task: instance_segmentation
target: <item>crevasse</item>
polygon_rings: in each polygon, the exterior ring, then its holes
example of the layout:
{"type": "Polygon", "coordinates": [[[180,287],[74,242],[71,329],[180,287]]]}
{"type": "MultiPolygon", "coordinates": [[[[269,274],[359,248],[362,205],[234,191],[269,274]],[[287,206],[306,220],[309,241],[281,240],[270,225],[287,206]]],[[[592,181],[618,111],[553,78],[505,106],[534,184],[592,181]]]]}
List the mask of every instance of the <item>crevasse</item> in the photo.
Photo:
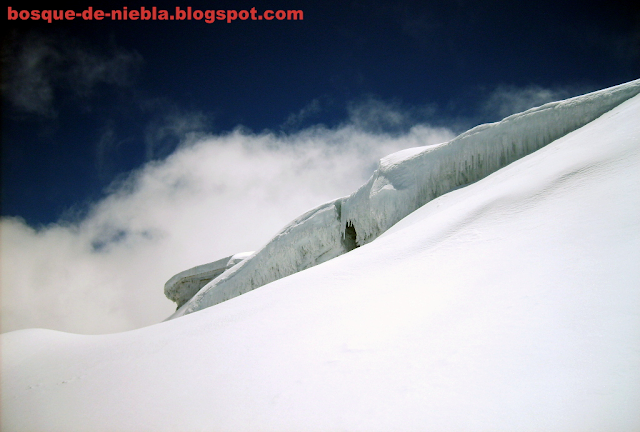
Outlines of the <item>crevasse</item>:
{"type": "Polygon", "coordinates": [[[324,204],[304,214],[289,224],[256,253],[223,273],[204,286],[168,319],[175,318],[219,303],[276,280],[321,263],[374,240],[401,219],[428,202],[456,188],[479,180],[518,159],[585,125],[640,92],[640,79],[628,83],[558,102],[549,103],[506,118],[499,122],[477,126],[448,142],[400,151],[381,159],[377,169],[369,180],[353,194],[324,204]]]}

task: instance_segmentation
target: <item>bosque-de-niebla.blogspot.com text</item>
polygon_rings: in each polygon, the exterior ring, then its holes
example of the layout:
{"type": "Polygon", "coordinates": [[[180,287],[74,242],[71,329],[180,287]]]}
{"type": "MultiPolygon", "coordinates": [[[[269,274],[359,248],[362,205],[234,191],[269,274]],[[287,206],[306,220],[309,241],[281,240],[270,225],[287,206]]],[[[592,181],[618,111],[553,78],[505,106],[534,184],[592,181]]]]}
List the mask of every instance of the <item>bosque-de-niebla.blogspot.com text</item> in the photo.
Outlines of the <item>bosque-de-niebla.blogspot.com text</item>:
{"type": "Polygon", "coordinates": [[[74,10],[51,9],[18,10],[8,6],[8,21],[15,21],[20,20],[45,21],[51,24],[55,21],[69,21],[73,20],[96,21],[108,20],[117,21],[135,21],[139,20],[146,21],[203,21],[207,23],[221,22],[230,23],[237,20],[248,21],[271,20],[304,20],[303,10],[273,10],[267,9],[260,13],[253,7],[247,10],[201,10],[190,7],[182,8],[176,6],[175,10],[159,9],[157,7],[133,9],[126,7],[119,9],[105,10],[89,7],[79,13],[74,10]]]}

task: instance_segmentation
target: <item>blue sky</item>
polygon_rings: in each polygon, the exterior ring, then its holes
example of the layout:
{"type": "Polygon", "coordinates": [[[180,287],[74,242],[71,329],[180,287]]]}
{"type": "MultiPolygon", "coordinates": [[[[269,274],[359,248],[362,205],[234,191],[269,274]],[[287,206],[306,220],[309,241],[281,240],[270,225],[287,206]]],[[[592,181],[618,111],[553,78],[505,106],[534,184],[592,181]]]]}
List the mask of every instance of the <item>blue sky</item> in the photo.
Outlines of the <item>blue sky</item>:
{"type": "Polygon", "coordinates": [[[435,2],[391,1],[289,2],[277,0],[258,4],[241,1],[225,2],[91,4],[94,8],[183,7],[210,9],[300,9],[305,13],[302,21],[236,21],[231,23],[111,21],[91,22],[5,22],[3,35],[2,184],[2,216],[19,216],[36,226],[79,216],[89,204],[103,196],[107,186],[131,170],[169,155],[188,132],[224,133],[239,126],[255,132],[269,130],[286,134],[318,123],[332,128],[346,121],[358,110],[372,113],[376,107],[393,107],[404,115],[400,123],[375,117],[366,127],[399,131],[419,122],[462,129],[480,122],[498,120],[516,92],[527,92],[536,101],[536,91],[564,97],[636,79],[639,71],[639,10],[623,2],[435,2]]]}

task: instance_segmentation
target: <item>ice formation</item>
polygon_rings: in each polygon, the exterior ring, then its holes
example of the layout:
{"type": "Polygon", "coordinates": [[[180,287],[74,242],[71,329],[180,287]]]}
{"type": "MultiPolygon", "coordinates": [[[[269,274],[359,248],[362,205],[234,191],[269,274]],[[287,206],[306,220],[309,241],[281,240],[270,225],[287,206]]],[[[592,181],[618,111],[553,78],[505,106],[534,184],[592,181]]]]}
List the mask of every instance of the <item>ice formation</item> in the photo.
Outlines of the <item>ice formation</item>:
{"type": "Polygon", "coordinates": [[[351,195],[324,204],[306,213],[288,225],[260,250],[252,256],[209,282],[169,318],[181,316],[219,303],[271,282],[321,263],[372,241],[400,220],[426,203],[457,188],[475,182],[585,125],[640,92],[640,79],[628,83],[558,102],[554,102],[507,117],[500,122],[480,125],[445,143],[403,150],[381,159],[377,169],[367,183],[351,195]]]}
{"type": "Polygon", "coordinates": [[[212,280],[240,262],[252,255],[255,252],[243,252],[220,259],[211,263],[197,266],[186,270],[175,275],[166,282],[164,289],[166,297],[177,303],[177,307],[180,307],[190,299],[204,286],[212,280]]]}

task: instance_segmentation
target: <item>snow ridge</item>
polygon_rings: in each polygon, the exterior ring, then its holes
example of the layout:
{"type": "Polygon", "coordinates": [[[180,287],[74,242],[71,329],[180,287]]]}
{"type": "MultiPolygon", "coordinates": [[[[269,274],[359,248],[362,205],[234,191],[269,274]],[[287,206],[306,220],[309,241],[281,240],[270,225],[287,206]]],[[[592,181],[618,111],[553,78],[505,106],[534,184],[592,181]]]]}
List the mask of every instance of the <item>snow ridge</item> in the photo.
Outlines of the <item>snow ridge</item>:
{"type": "Polygon", "coordinates": [[[168,319],[175,318],[219,303],[276,280],[321,263],[372,241],[404,217],[428,202],[459,187],[475,182],[585,125],[640,92],[640,79],[628,83],[562,101],[549,103],[506,118],[499,122],[477,126],[446,143],[404,150],[381,159],[378,168],[366,184],[351,195],[322,205],[306,213],[288,225],[260,250],[253,255],[209,282],[168,319]]]}
{"type": "Polygon", "coordinates": [[[552,102],[508,117],[497,123],[479,125],[460,135],[449,142],[426,147],[402,157],[405,150],[383,158],[371,179],[356,192],[344,200],[342,207],[342,230],[349,223],[353,224],[357,233],[357,243],[362,245],[372,241],[405,216],[430,201],[461,186],[475,182],[594,120],[640,92],[640,79],[626,84],[557,102],[552,102]]]}

